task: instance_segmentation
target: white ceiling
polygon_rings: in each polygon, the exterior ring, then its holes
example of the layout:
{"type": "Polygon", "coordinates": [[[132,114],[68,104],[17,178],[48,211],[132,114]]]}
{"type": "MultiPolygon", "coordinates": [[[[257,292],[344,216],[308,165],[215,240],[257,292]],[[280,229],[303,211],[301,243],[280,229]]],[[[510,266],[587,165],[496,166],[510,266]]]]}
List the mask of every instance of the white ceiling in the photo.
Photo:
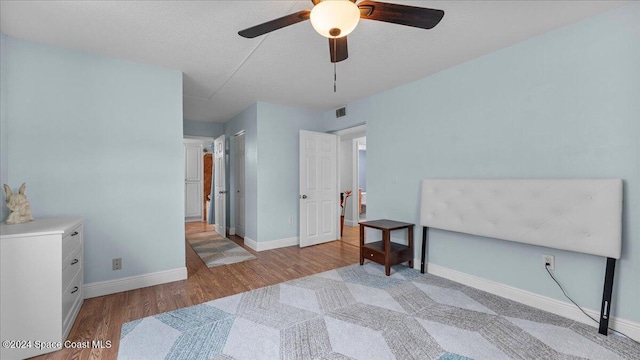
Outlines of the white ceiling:
{"type": "Polygon", "coordinates": [[[328,110],[427,76],[488,53],[622,5],[630,1],[543,1],[509,0],[486,1],[432,0],[418,1],[387,0],[388,2],[445,10],[443,21],[431,31],[363,19],[348,39],[350,58],[337,64],[337,92],[333,93],[333,66],[330,62],[328,40],[315,33],[308,21],[291,26],[254,39],[245,39],[236,34],[240,30],[294,12],[312,7],[311,0],[249,1],[2,1],[0,5],[0,23],[2,31],[11,36],[176,70],[183,71],[184,118],[190,120],[224,122],[257,100],[315,110],[328,110]]]}

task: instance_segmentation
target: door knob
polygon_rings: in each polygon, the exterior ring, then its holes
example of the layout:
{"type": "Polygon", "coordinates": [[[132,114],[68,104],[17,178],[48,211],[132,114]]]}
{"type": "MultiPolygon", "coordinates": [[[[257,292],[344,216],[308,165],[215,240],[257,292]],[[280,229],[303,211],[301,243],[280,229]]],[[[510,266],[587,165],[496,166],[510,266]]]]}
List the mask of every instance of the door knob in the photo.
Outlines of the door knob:
{"type": "Polygon", "coordinates": [[[301,195],[301,199],[307,199],[307,195],[301,195]]]}

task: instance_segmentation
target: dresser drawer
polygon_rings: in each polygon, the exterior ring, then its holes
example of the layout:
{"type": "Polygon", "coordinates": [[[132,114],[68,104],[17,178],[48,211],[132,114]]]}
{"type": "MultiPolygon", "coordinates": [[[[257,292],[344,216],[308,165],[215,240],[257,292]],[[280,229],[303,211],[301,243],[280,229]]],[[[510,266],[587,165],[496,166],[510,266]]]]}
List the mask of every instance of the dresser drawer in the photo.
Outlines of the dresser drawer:
{"type": "Polygon", "coordinates": [[[82,242],[82,224],[70,231],[67,235],[63,237],[62,242],[62,259],[64,260],[68,258],[82,242]]]}
{"type": "Polygon", "coordinates": [[[78,247],[73,254],[72,254],[63,261],[62,280],[62,290],[65,290],[70,285],[77,273],[82,271],[82,255],[83,247],[78,247]]]}
{"type": "Polygon", "coordinates": [[[82,272],[78,271],[75,275],[71,282],[67,288],[63,290],[62,297],[62,317],[63,329],[70,319],[72,314],[73,305],[82,298],[82,272]]]}

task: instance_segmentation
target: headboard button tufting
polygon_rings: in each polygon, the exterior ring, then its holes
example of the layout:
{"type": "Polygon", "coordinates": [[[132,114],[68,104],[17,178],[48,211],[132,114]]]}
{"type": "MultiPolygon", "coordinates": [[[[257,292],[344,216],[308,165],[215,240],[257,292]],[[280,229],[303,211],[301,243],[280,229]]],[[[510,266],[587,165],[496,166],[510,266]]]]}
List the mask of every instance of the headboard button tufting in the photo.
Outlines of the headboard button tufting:
{"type": "Polygon", "coordinates": [[[622,179],[425,179],[423,183],[421,209],[421,225],[425,226],[553,248],[616,258],[620,257],[621,243],[622,179]],[[597,226],[598,236],[589,234],[586,230],[597,226]]]}

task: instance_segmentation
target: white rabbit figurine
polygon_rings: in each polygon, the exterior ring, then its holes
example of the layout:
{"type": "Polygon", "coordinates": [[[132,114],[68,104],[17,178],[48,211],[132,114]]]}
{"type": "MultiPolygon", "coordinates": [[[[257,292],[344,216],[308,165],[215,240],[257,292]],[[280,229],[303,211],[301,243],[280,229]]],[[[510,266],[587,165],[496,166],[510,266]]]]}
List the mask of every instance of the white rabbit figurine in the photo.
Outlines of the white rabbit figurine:
{"type": "Polygon", "coordinates": [[[14,194],[12,193],[11,189],[8,185],[4,184],[4,190],[6,194],[6,200],[7,206],[11,212],[7,219],[6,224],[19,224],[34,220],[31,213],[30,205],[25,195],[24,194],[26,186],[26,183],[23,183],[20,188],[18,193],[14,194]]]}

